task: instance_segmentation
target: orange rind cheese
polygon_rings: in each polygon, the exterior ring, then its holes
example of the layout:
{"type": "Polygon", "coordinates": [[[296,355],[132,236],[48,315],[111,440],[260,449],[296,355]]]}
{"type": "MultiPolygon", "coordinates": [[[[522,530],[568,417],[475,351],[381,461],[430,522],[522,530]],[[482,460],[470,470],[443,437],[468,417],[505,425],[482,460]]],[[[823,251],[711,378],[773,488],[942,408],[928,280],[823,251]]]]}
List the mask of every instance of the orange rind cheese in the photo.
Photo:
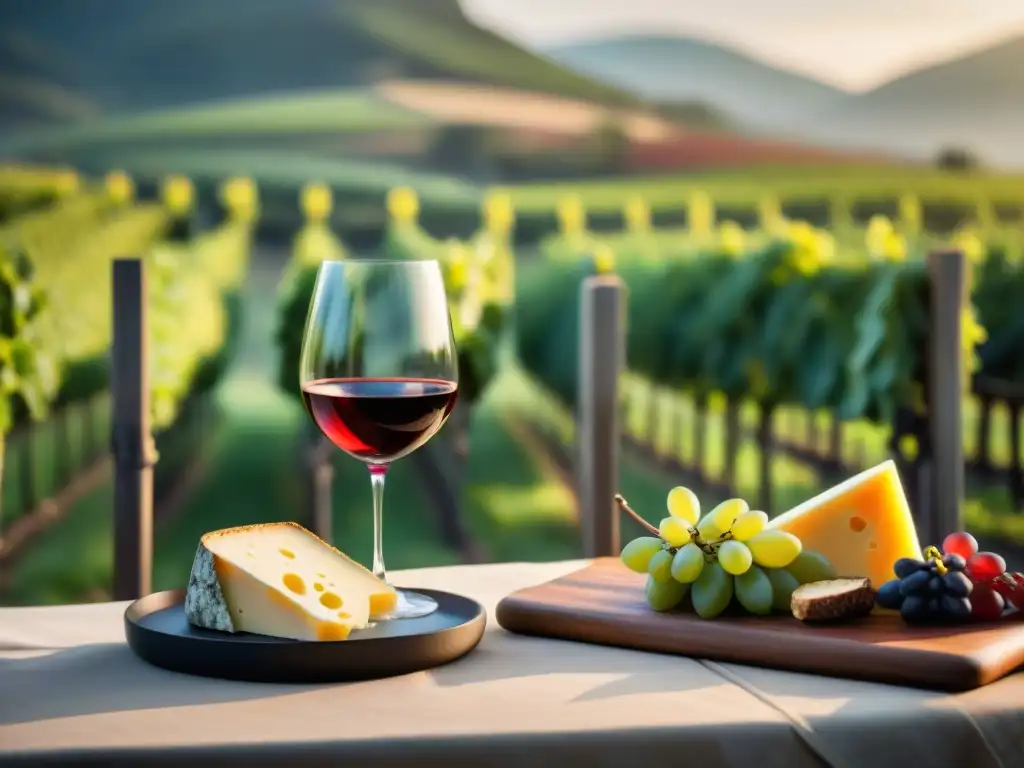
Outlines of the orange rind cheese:
{"type": "Polygon", "coordinates": [[[239,527],[210,532],[202,537],[193,564],[185,599],[185,618],[194,626],[233,633],[244,632],[305,641],[334,641],[347,639],[351,631],[366,627],[371,620],[393,611],[397,603],[397,592],[359,564],[298,524],[284,522],[239,527]]]}
{"type": "Polygon", "coordinates": [[[876,589],[885,582],[896,577],[893,568],[895,561],[904,557],[920,558],[922,553],[916,530],[901,482],[894,462],[889,460],[848,479],[770,521],[767,528],[786,531],[800,538],[804,549],[819,553],[829,560],[839,577],[867,577],[876,589]]]}

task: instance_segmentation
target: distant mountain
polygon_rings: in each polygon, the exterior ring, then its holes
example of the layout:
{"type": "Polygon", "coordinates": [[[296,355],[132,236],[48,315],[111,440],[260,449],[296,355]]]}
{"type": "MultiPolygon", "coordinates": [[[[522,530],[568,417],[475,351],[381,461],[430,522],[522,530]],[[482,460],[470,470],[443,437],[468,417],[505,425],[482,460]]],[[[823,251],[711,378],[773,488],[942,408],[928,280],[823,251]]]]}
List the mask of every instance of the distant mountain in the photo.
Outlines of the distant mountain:
{"type": "Polygon", "coordinates": [[[0,0],[0,130],[81,118],[97,113],[124,113],[269,93],[368,85],[391,78],[447,79],[499,85],[620,105],[637,104],[635,96],[566,69],[471,23],[462,13],[458,0],[233,0],[104,0],[98,3],[81,0],[0,0]]]}
{"type": "Polygon", "coordinates": [[[543,50],[546,56],[574,70],[658,102],[701,102],[741,123],[754,127],[789,126],[795,117],[816,113],[843,101],[845,93],[822,82],[778,68],[721,45],[684,37],[647,35],[618,37],[561,46],[543,50]]]}
{"type": "Polygon", "coordinates": [[[977,153],[983,161],[1024,167],[1024,35],[956,59],[917,70],[866,93],[852,96],[805,123],[802,133],[849,145],[883,147],[922,157],[931,157],[943,146],[965,147],[977,153]]]}
{"type": "Polygon", "coordinates": [[[850,94],[809,78],[781,69],[721,46],[684,37],[625,36],[553,48],[544,54],[570,68],[658,102],[701,102],[750,128],[840,147],[876,150],[917,159],[932,159],[942,147],[965,147],[993,165],[1024,168],[1024,36],[906,74],[864,94],[850,94]]]}

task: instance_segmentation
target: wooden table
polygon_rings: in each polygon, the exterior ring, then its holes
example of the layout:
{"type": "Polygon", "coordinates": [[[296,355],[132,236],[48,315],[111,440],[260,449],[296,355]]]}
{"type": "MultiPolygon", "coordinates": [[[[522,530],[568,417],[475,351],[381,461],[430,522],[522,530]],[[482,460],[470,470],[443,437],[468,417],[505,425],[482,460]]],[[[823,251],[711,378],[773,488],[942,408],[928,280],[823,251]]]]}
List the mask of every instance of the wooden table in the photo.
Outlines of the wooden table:
{"type": "Polygon", "coordinates": [[[447,667],[393,679],[344,685],[292,686],[235,683],[184,676],[154,668],[138,660],[123,643],[123,603],[0,609],[0,765],[186,765],[198,762],[249,766],[396,765],[577,766],[732,766],[756,768],[878,768],[920,765],[930,768],[1024,768],[1024,672],[969,694],[952,695],[513,635],[496,626],[494,604],[510,591],[560,576],[586,564],[575,562],[447,567],[394,573],[395,583],[460,592],[480,600],[490,611],[488,631],[475,653],[447,667]]]}

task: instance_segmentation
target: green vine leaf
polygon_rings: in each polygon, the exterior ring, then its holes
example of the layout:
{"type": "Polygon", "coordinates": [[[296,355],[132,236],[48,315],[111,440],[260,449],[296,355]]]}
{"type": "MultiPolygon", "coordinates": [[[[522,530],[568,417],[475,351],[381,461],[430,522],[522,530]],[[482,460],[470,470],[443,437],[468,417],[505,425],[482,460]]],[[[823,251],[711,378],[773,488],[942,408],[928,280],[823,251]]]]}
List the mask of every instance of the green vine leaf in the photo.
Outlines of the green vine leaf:
{"type": "Polygon", "coordinates": [[[0,429],[4,435],[14,426],[19,409],[25,411],[31,419],[41,420],[47,415],[49,407],[56,396],[58,383],[52,360],[41,343],[38,332],[38,322],[45,306],[39,291],[32,281],[34,272],[26,254],[7,245],[0,248],[0,361],[0,429]]]}

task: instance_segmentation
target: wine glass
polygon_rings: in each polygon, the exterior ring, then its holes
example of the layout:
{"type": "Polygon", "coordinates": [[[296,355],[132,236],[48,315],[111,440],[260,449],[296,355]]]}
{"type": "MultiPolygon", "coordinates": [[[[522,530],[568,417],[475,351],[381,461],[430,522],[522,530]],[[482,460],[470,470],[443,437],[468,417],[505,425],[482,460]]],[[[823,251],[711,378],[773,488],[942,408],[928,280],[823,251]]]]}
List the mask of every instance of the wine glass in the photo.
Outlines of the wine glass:
{"type": "MultiPolygon", "coordinates": [[[[382,542],[382,505],[386,474],[391,463],[425,444],[444,424],[457,402],[458,363],[442,272],[437,261],[327,260],[320,265],[305,327],[300,362],[300,383],[306,408],[322,433],[341,450],[368,465],[373,496],[373,573],[386,582],[382,542]]],[[[386,619],[413,618],[428,615],[437,609],[437,602],[425,595],[398,589],[397,607],[386,619]]]]}

